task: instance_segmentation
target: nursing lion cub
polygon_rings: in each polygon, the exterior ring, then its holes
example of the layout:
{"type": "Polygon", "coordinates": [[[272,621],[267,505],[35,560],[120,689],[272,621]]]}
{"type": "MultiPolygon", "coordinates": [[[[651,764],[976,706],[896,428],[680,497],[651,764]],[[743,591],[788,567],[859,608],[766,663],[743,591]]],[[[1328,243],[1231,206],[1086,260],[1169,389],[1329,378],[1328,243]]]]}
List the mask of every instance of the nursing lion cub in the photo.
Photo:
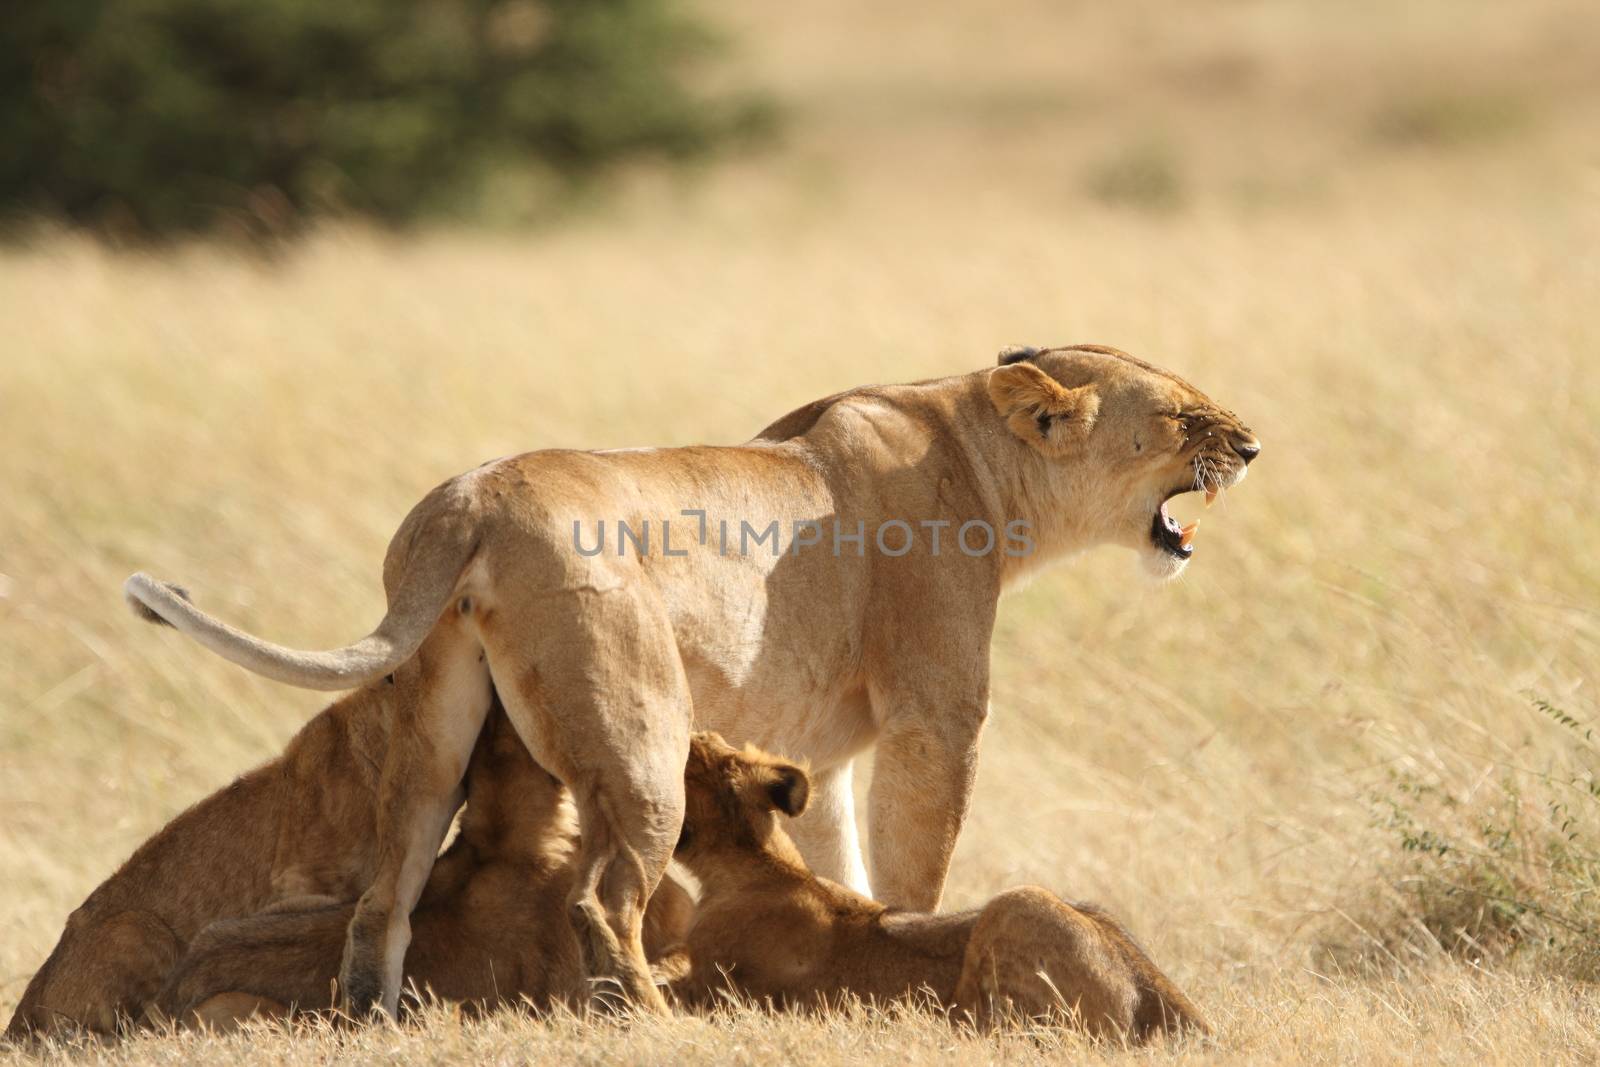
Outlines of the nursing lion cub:
{"type": "MultiPolygon", "coordinates": [[[[504,714],[494,711],[475,750],[466,777],[467,800],[459,835],[435,864],[411,921],[412,937],[405,959],[404,981],[473,1012],[521,1002],[542,1008],[561,1003],[577,1009],[589,994],[575,933],[564,915],[576,843],[575,819],[560,782],[534,763],[504,714]]],[[[155,1013],[187,1027],[199,1023],[223,1030],[250,1016],[277,1018],[335,1008],[335,984],[354,902],[297,912],[271,913],[214,923],[198,936],[157,997],[155,1013]]],[[[693,901],[668,877],[651,898],[644,925],[645,949],[653,959],[662,947],[682,941],[693,901]]]]}
{"type": "Polygon", "coordinates": [[[1067,903],[1041,888],[1025,887],[1004,892],[978,910],[942,915],[895,911],[810,872],[779,822],[777,812],[794,817],[806,808],[809,778],[800,767],[750,748],[735,750],[714,733],[693,735],[686,776],[686,813],[676,857],[702,882],[701,895],[673,992],[692,1007],[711,1003],[723,989],[793,1007],[826,1005],[850,994],[876,1002],[924,996],[986,1028],[1013,1018],[1046,1018],[1078,1023],[1094,1035],[1142,1041],[1156,1033],[1209,1029],[1195,1007],[1156,966],[1115,918],[1093,906],[1067,903]]]}

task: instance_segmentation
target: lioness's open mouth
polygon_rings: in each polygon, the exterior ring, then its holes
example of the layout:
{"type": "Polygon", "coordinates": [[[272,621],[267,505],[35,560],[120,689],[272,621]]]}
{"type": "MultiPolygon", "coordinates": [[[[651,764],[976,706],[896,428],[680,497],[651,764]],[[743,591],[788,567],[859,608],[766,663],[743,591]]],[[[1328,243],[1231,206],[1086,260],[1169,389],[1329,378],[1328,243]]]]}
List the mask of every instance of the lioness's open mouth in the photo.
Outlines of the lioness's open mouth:
{"type": "MultiPolygon", "coordinates": [[[[1151,539],[1157,548],[1180,560],[1187,560],[1194,552],[1193,539],[1198,527],[1198,520],[1182,525],[1167,511],[1168,502],[1178,496],[1195,490],[1182,488],[1169,492],[1159,505],[1152,520],[1151,539]]],[[[1205,492],[1206,506],[1210,505],[1217,495],[1216,488],[1207,488],[1205,492]]]]}

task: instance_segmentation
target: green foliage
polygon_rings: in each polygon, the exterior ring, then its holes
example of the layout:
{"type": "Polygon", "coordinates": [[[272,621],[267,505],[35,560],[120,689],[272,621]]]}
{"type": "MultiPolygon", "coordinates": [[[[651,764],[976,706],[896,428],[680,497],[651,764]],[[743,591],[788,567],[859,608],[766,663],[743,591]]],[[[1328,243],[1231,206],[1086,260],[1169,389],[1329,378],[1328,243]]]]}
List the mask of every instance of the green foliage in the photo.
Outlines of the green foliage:
{"type": "Polygon", "coordinates": [[[394,224],[456,206],[497,168],[535,164],[572,179],[634,154],[688,157],[760,124],[767,112],[757,99],[696,91],[689,76],[714,50],[715,40],[663,0],[53,0],[12,6],[0,50],[0,217],[50,216],[147,235],[233,227],[283,229],[316,212],[348,210],[394,224]]]}
{"type": "Polygon", "coordinates": [[[1423,932],[1431,943],[1453,954],[1480,961],[1506,960],[1514,956],[1536,957],[1540,968],[1590,979],[1600,977],[1600,754],[1591,728],[1547,700],[1529,694],[1530,705],[1560,729],[1561,769],[1538,769],[1507,762],[1498,768],[1498,776],[1457,793],[1407,774],[1391,774],[1390,791],[1374,796],[1379,826],[1393,833],[1404,859],[1392,866],[1393,882],[1405,914],[1388,927],[1398,933],[1385,948],[1392,954],[1403,950],[1410,933],[1423,932]]]}

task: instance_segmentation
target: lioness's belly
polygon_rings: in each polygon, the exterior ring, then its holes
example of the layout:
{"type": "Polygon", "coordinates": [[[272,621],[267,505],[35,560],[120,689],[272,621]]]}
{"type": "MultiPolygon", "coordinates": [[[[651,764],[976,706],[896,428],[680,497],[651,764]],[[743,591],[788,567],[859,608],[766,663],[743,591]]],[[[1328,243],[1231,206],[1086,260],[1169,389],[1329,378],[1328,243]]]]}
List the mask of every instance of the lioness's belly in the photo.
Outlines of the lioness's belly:
{"type": "Polygon", "coordinates": [[[785,578],[775,570],[758,583],[735,581],[745,594],[742,605],[725,595],[726,585],[712,598],[690,589],[671,599],[675,637],[692,693],[696,728],[715,730],[735,744],[753,743],[772,752],[810,760],[814,769],[823,770],[847,760],[871,742],[875,727],[860,670],[860,628],[848,598],[823,576],[809,574],[802,584],[823,592],[818,596],[790,595],[785,578]]]}
{"type": "Polygon", "coordinates": [[[845,539],[836,551],[835,524],[849,534],[867,517],[838,515],[839,506],[821,474],[786,450],[691,448],[639,453],[564,454],[540,460],[555,473],[541,474],[541,525],[552,537],[566,582],[601,586],[616,581],[644,581],[659,593],[690,685],[697,728],[717,730],[735,744],[750,742],[825,769],[849,758],[872,740],[872,724],[860,665],[869,586],[870,546],[845,539]]]}
{"type": "Polygon", "coordinates": [[[724,555],[708,548],[667,568],[653,561],[651,569],[667,605],[679,654],[690,683],[697,728],[716,730],[736,745],[749,742],[793,758],[808,758],[819,771],[851,757],[870,741],[872,722],[861,671],[865,561],[835,557],[825,546],[794,552],[785,537],[776,558],[768,548],[724,555]]]}
{"type": "Polygon", "coordinates": [[[750,743],[788,758],[808,760],[814,771],[823,771],[847,761],[871,744],[876,732],[864,687],[838,693],[815,689],[809,699],[758,699],[750,690],[730,690],[713,669],[690,669],[689,675],[694,698],[695,729],[714,730],[736,745],[750,743]]]}

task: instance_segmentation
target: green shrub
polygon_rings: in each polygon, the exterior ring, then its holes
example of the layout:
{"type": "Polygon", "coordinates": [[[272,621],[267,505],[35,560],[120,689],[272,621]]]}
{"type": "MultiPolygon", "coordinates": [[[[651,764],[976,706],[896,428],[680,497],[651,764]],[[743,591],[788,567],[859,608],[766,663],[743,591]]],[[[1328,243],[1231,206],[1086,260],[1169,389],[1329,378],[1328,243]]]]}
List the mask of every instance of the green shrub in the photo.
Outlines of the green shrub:
{"type": "Polygon", "coordinates": [[[495,169],[533,163],[574,179],[634,154],[687,157],[760,124],[766,109],[753,97],[696,91],[692,71],[715,50],[713,37],[661,0],[49,0],[11,6],[0,48],[0,216],[11,220],[39,214],[147,235],[236,227],[282,229],[320,211],[356,212],[393,224],[454,207],[495,169]]]}
{"type": "Polygon", "coordinates": [[[1400,855],[1387,865],[1388,913],[1362,925],[1388,959],[1403,960],[1440,951],[1476,962],[1504,964],[1518,959],[1538,970],[1592,980],[1600,977],[1600,747],[1591,728],[1546,700],[1530,694],[1531,707],[1554,727],[1562,744],[1554,766],[1539,767],[1523,757],[1503,761],[1489,776],[1457,789],[1404,774],[1392,775],[1389,789],[1374,796],[1378,826],[1392,833],[1400,855]]]}

